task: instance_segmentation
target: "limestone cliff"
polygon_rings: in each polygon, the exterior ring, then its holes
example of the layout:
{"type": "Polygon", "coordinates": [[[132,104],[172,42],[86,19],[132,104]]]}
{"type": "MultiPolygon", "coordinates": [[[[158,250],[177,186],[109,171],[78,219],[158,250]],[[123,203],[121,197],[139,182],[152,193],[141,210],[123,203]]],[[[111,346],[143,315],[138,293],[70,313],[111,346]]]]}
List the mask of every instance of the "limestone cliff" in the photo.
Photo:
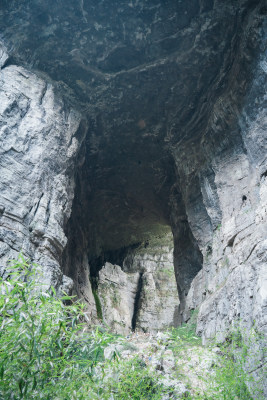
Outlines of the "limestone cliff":
{"type": "Polygon", "coordinates": [[[145,332],[150,332],[167,329],[178,324],[178,310],[179,302],[174,272],[172,235],[168,234],[151,243],[147,243],[129,251],[122,263],[122,267],[117,265],[113,265],[107,262],[104,267],[100,269],[97,285],[97,292],[100,300],[104,322],[111,326],[118,333],[128,333],[132,330],[141,330],[145,332]]]}
{"type": "MultiPolygon", "coordinates": [[[[124,273],[143,273],[144,282],[149,288],[149,296],[139,295],[145,311],[137,313],[136,325],[145,329],[151,314],[151,304],[156,305],[160,291],[164,292],[164,277],[155,278],[160,260],[154,259],[153,272],[139,269],[128,271],[124,260],[137,249],[165,235],[172,229],[174,247],[173,260],[179,296],[179,315],[175,314],[180,322],[188,320],[192,309],[199,308],[198,330],[204,341],[217,334],[222,335],[235,320],[250,328],[253,324],[260,332],[267,333],[266,253],[267,213],[267,172],[266,93],[267,71],[266,40],[267,34],[265,1],[243,0],[221,2],[214,0],[172,1],[115,1],[111,4],[106,0],[46,0],[2,0],[0,11],[0,89],[1,93],[0,112],[0,255],[2,273],[7,260],[21,250],[44,267],[44,280],[58,289],[73,290],[87,302],[88,320],[96,320],[96,307],[91,285],[106,262],[120,266],[124,273]]],[[[168,309],[175,309],[173,296],[168,309]]]]}
{"type": "Polygon", "coordinates": [[[78,112],[66,106],[63,100],[57,96],[52,85],[22,67],[12,65],[1,70],[0,81],[1,98],[0,109],[1,143],[1,176],[0,189],[1,193],[0,208],[0,238],[1,268],[2,272],[9,258],[15,258],[18,252],[22,250],[25,256],[31,258],[44,267],[44,274],[43,278],[48,284],[52,284],[57,288],[62,284],[66,290],[72,285],[71,280],[62,274],[62,252],[68,241],[64,231],[66,221],[70,216],[75,187],[74,175],[79,163],[77,156],[86,132],[86,123],[78,112]]]}

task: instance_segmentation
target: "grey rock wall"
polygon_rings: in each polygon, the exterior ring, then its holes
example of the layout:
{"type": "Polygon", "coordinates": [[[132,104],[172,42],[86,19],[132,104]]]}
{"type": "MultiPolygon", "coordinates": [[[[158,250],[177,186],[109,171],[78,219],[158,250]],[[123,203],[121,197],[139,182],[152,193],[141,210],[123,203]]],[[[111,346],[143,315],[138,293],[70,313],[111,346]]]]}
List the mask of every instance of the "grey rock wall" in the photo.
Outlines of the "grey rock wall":
{"type": "MultiPolygon", "coordinates": [[[[0,192],[0,242],[1,270],[3,274],[8,259],[16,258],[19,251],[43,267],[43,281],[58,288],[60,287],[68,291],[72,286],[71,280],[62,274],[62,252],[68,240],[64,232],[65,221],[70,217],[75,185],[74,178],[78,153],[86,130],[79,112],[69,108],[62,99],[55,94],[53,86],[26,69],[15,65],[3,67],[0,73],[0,159],[1,169],[0,192]],[[75,135],[79,132],[79,141],[75,135]]],[[[2,65],[8,58],[2,49],[1,58],[2,65]]]]}
{"type": "Polygon", "coordinates": [[[103,321],[115,332],[121,334],[128,334],[132,329],[132,321],[134,313],[135,300],[138,288],[139,277],[139,273],[125,273],[120,266],[111,264],[107,262],[103,267],[99,273],[98,294],[100,300],[103,317],[103,321]]]}
{"type": "MultiPolygon", "coordinates": [[[[245,96],[238,118],[232,122],[232,116],[236,114],[234,99],[235,84],[242,85],[242,77],[232,82],[225,95],[215,104],[215,112],[207,133],[209,141],[203,136],[200,146],[206,150],[205,160],[200,167],[195,155],[191,155],[191,172],[186,171],[183,167],[178,168],[185,183],[189,179],[195,183],[193,188],[188,185],[182,190],[188,224],[203,257],[203,267],[192,281],[183,301],[182,319],[186,321],[190,315],[190,310],[199,308],[197,331],[202,337],[204,343],[215,337],[222,341],[231,327],[238,325],[242,327],[242,331],[247,333],[256,331],[264,334],[259,352],[257,364],[249,367],[250,371],[266,374],[266,356],[265,352],[267,328],[267,268],[266,249],[267,221],[266,209],[267,193],[266,189],[267,181],[267,130],[267,105],[266,101],[267,83],[266,54],[263,50],[254,65],[253,78],[245,96]],[[208,152],[206,147],[213,147],[210,137],[220,130],[226,129],[227,135],[223,139],[218,148],[208,152]]],[[[181,160],[177,152],[175,157],[181,166],[181,160]]],[[[266,37],[266,30],[262,31],[262,39],[266,37]]]]}
{"type": "MultiPolygon", "coordinates": [[[[173,254],[173,238],[170,233],[164,237],[158,239],[158,243],[152,243],[145,248],[136,251],[132,259],[131,270],[138,270],[142,272],[140,294],[135,324],[136,329],[142,330],[146,332],[152,331],[163,330],[178,325],[178,313],[179,301],[174,271],[173,254]]],[[[125,264],[129,267],[129,260],[125,259],[125,264]]]]}
{"type": "Polygon", "coordinates": [[[116,332],[125,334],[135,329],[150,332],[167,329],[178,324],[178,309],[179,301],[174,272],[172,235],[169,234],[164,237],[157,239],[154,243],[142,245],[135,249],[130,251],[125,258],[121,267],[107,262],[99,272],[98,287],[97,291],[101,305],[104,322],[116,332]]]}
{"type": "MultiPolygon", "coordinates": [[[[235,128],[231,135],[241,139],[238,143],[232,142],[232,146],[222,153],[214,156],[210,161],[212,176],[209,171],[201,170],[199,201],[206,216],[203,220],[199,219],[199,215],[189,203],[188,217],[191,228],[202,252],[203,258],[203,268],[193,280],[187,299],[188,308],[194,308],[201,304],[198,325],[199,332],[203,332],[204,338],[213,337],[217,332],[222,332],[235,320],[239,318],[249,328],[254,322],[261,331],[266,331],[267,319],[266,308],[267,304],[266,279],[267,266],[265,257],[266,247],[267,220],[266,215],[266,177],[267,163],[266,152],[267,146],[266,123],[267,119],[266,108],[267,71],[265,66],[267,57],[263,54],[255,66],[254,77],[235,128]]],[[[224,98],[225,104],[228,98],[224,98]]]]}

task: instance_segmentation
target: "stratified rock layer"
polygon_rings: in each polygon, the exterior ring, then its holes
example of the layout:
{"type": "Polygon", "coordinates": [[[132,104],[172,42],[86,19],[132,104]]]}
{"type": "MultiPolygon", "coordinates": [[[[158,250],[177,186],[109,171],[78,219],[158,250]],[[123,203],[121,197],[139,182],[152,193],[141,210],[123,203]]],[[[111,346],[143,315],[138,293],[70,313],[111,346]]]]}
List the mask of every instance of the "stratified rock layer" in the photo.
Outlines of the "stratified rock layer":
{"type": "Polygon", "coordinates": [[[122,267],[106,262],[99,272],[99,278],[97,284],[97,293],[99,297],[104,321],[107,324],[118,333],[128,333],[132,330],[141,330],[145,332],[151,332],[165,329],[178,325],[178,310],[179,302],[174,272],[172,235],[168,234],[149,244],[141,245],[135,249],[129,251],[122,264],[122,267]]]}
{"type": "Polygon", "coordinates": [[[44,271],[42,279],[49,285],[53,285],[57,288],[63,285],[62,289],[68,291],[72,286],[71,280],[62,274],[61,262],[62,258],[62,252],[67,242],[66,236],[64,232],[65,223],[70,216],[75,184],[74,179],[74,173],[78,163],[77,155],[86,131],[85,124],[81,122],[81,117],[79,113],[67,107],[63,100],[56,96],[52,85],[39,78],[34,74],[19,66],[9,66],[1,70],[0,81],[1,102],[0,107],[0,140],[1,144],[0,153],[1,173],[0,190],[1,194],[0,205],[0,240],[1,270],[4,271],[7,261],[12,258],[16,258],[18,252],[22,251],[26,256],[43,266],[44,271]]]}
{"type": "Polygon", "coordinates": [[[178,322],[178,312],[179,302],[174,272],[173,255],[173,239],[171,234],[168,234],[154,242],[149,243],[145,246],[137,249],[125,259],[124,266],[132,271],[136,270],[141,272],[140,290],[134,323],[134,328],[148,332],[166,329],[170,327],[177,326],[178,322]]]}
{"type": "MultiPolygon", "coordinates": [[[[174,266],[180,301],[178,317],[180,322],[189,320],[191,309],[199,308],[198,329],[204,341],[218,334],[222,337],[234,321],[240,321],[248,329],[254,325],[260,331],[266,334],[266,246],[267,173],[266,96],[267,67],[266,46],[266,1],[243,0],[219,2],[215,0],[173,1],[114,1],[111,8],[110,1],[36,0],[4,1],[0,11],[1,114],[0,129],[1,152],[0,199],[0,251],[2,271],[7,260],[22,249],[25,255],[43,265],[46,283],[69,290],[73,280],[75,292],[87,302],[88,317],[92,322],[96,317],[96,307],[89,277],[95,277],[106,261],[122,266],[125,273],[141,273],[137,270],[127,271],[123,261],[127,251],[164,236],[172,228],[174,243],[174,266]]],[[[135,322],[143,327],[149,321],[164,285],[163,275],[154,280],[161,260],[155,259],[153,271],[143,270],[144,286],[149,288],[149,296],[139,295],[144,308],[135,322]]]]}
{"type": "Polygon", "coordinates": [[[103,321],[117,333],[124,334],[128,334],[132,329],[132,320],[134,313],[134,307],[136,295],[138,287],[139,276],[138,272],[130,274],[123,272],[120,266],[111,264],[107,262],[101,270],[99,274],[98,293],[100,300],[103,317],[103,321]]]}

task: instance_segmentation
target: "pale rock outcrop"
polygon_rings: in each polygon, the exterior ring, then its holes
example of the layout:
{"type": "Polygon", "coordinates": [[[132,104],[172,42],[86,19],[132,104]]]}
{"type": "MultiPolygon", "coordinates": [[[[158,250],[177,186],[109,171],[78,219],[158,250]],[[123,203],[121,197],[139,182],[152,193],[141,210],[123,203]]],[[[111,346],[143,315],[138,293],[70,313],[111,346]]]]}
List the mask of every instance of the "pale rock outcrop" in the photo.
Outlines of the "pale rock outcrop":
{"type": "MultiPolygon", "coordinates": [[[[267,88],[267,79],[266,56],[261,56],[258,61],[253,74],[253,79],[236,126],[236,136],[240,135],[242,142],[224,153],[217,153],[211,161],[213,173],[213,178],[207,176],[207,185],[201,185],[202,200],[207,210],[208,217],[205,222],[200,222],[200,226],[208,240],[201,239],[192,223],[192,231],[200,246],[203,256],[203,267],[193,280],[186,301],[184,319],[188,319],[190,310],[199,307],[199,314],[197,324],[197,332],[202,335],[204,343],[215,336],[221,341],[227,336],[227,332],[234,326],[240,326],[243,332],[249,334],[255,331],[263,335],[259,341],[259,347],[256,361],[252,359],[248,370],[258,375],[266,373],[267,298],[267,171],[267,112],[266,92],[267,88]],[[209,230],[208,219],[213,228],[209,230]],[[216,216],[221,215],[219,220],[216,216]]],[[[253,356],[253,347],[250,352],[253,356]]],[[[197,219],[197,214],[192,219],[197,219]]],[[[267,386],[264,393],[267,394],[267,386]]]]}
{"type": "Polygon", "coordinates": [[[173,261],[173,256],[172,237],[170,233],[159,239],[154,243],[140,245],[137,249],[129,251],[128,255],[124,259],[122,267],[106,262],[104,266],[99,272],[98,287],[97,292],[101,305],[104,322],[114,330],[119,333],[128,333],[132,330],[153,331],[163,330],[178,324],[178,311],[179,301],[175,279],[173,261]]]}
{"type": "Polygon", "coordinates": [[[149,332],[152,331],[163,330],[173,326],[177,326],[178,322],[178,313],[179,301],[174,273],[173,254],[172,235],[170,234],[165,237],[165,241],[169,239],[169,244],[161,244],[151,245],[144,249],[141,253],[136,252],[133,261],[132,267],[139,268],[142,272],[142,279],[140,293],[140,297],[136,319],[136,328],[149,332]]]}
{"type": "MultiPolygon", "coordinates": [[[[81,120],[81,115],[76,111],[68,107],[66,103],[56,95],[52,84],[46,82],[33,73],[21,67],[10,65],[0,71],[0,165],[1,169],[0,192],[0,250],[2,275],[9,259],[16,258],[18,252],[22,251],[24,255],[42,266],[43,270],[42,280],[49,286],[54,286],[68,292],[72,286],[72,280],[62,274],[61,263],[62,252],[67,242],[67,238],[64,232],[64,223],[70,216],[75,184],[74,179],[78,152],[86,132],[85,125],[81,120]],[[80,136],[78,141],[75,135],[79,132],[80,136]]],[[[2,49],[0,62],[5,63],[7,56],[2,49]]]]}
{"type": "MultiPolygon", "coordinates": [[[[261,60],[255,72],[255,77],[239,120],[239,125],[246,153],[233,154],[236,150],[218,156],[213,159],[212,164],[215,175],[215,186],[210,188],[211,196],[217,199],[214,203],[214,208],[220,209],[222,215],[220,224],[215,226],[209,241],[203,246],[203,268],[193,280],[187,299],[187,306],[194,309],[201,304],[198,325],[199,332],[203,332],[204,337],[208,338],[226,330],[232,321],[239,318],[245,326],[250,327],[254,324],[262,331],[266,331],[267,325],[267,260],[266,256],[267,244],[266,238],[267,228],[267,160],[266,156],[267,142],[266,128],[267,120],[266,108],[267,70],[263,68],[263,63],[261,60]],[[257,92],[256,102],[254,97],[257,92]]],[[[207,194],[202,186],[204,202],[207,201],[207,194]]]]}
{"type": "Polygon", "coordinates": [[[139,278],[139,273],[127,273],[123,272],[120,266],[111,264],[106,262],[104,266],[99,272],[98,291],[98,295],[100,299],[103,317],[103,321],[115,332],[123,334],[128,334],[132,327],[132,320],[134,313],[134,308],[139,278]]]}

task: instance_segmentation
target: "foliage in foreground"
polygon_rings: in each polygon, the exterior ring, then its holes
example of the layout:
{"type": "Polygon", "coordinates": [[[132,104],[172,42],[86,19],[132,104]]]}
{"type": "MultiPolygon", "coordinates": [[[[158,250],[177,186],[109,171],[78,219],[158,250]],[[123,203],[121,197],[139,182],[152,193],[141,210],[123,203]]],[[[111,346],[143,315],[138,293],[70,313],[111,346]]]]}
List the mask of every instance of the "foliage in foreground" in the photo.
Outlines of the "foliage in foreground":
{"type": "MultiPolygon", "coordinates": [[[[216,344],[215,340],[210,346],[211,351],[216,348],[217,352],[216,361],[212,363],[212,367],[204,370],[202,374],[197,373],[199,379],[203,381],[205,390],[202,390],[196,387],[192,388],[192,393],[187,396],[188,399],[197,400],[264,400],[265,398],[262,388],[266,379],[266,368],[258,372],[257,382],[254,376],[248,372],[262,364],[262,360],[266,359],[266,339],[254,329],[249,332],[241,328],[236,324],[228,334],[225,341],[216,344]]],[[[178,357],[186,357],[185,362],[191,361],[189,355],[192,351],[205,359],[206,355],[201,354],[200,340],[195,333],[195,314],[189,324],[178,328],[172,329],[170,337],[171,341],[170,345],[174,353],[178,357]]]]}
{"type": "Polygon", "coordinates": [[[176,328],[172,328],[169,332],[170,341],[170,345],[175,355],[179,356],[180,352],[186,347],[192,347],[201,345],[201,338],[198,336],[196,336],[196,327],[197,313],[196,309],[192,314],[190,319],[188,323],[176,328]]]}
{"type": "MultiPolygon", "coordinates": [[[[70,306],[64,305],[62,301],[70,302],[74,299],[67,295],[58,300],[54,289],[45,292],[37,279],[41,272],[37,266],[29,264],[21,254],[17,260],[11,263],[8,279],[0,279],[0,398],[13,400],[22,399],[58,399],[62,400],[89,399],[106,399],[113,398],[124,399],[130,389],[130,382],[138,384],[137,392],[141,397],[130,397],[135,398],[159,399],[158,395],[154,397],[156,384],[148,372],[135,361],[131,365],[127,365],[118,383],[110,378],[103,388],[102,382],[104,378],[103,366],[107,367],[108,361],[104,359],[104,349],[119,338],[96,328],[92,333],[86,332],[85,325],[81,322],[83,318],[82,304],[72,302],[70,306]]],[[[159,386],[156,393],[160,393],[159,386]]]]}
{"type": "MultiPolygon", "coordinates": [[[[34,400],[97,400],[125,400],[129,399],[138,400],[158,400],[169,397],[168,390],[160,382],[158,373],[147,367],[142,360],[135,357],[129,360],[121,360],[115,351],[112,360],[105,360],[104,349],[120,339],[116,336],[96,328],[92,332],[88,332],[83,322],[83,307],[69,296],[58,299],[53,288],[49,291],[44,291],[38,279],[41,273],[37,266],[29,264],[20,254],[18,260],[10,263],[8,279],[0,279],[0,400],[17,400],[21,399],[34,400]],[[67,302],[72,305],[64,305],[63,301],[67,302]]],[[[194,390],[191,398],[197,400],[246,400],[250,399],[246,384],[249,378],[244,371],[247,348],[239,336],[233,336],[222,351],[222,356],[208,378],[207,389],[205,393],[194,390]],[[239,357],[234,356],[233,348],[240,348],[239,357]]],[[[193,352],[200,346],[199,338],[195,336],[194,324],[169,331],[168,345],[177,357],[181,356],[183,348],[187,348],[193,352]]]]}
{"type": "Polygon", "coordinates": [[[264,400],[265,398],[262,388],[264,381],[264,376],[265,372],[263,370],[258,372],[258,382],[256,382],[254,376],[248,372],[261,364],[261,359],[266,349],[260,349],[259,344],[262,338],[260,334],[256,333],[253,329],[249,332],[241,331],[240,327],[233,327],[225,342],[220,344],[221,355],[214,367],[214,377],[209,386],[210,399],[237,400],[264,400]]]}

